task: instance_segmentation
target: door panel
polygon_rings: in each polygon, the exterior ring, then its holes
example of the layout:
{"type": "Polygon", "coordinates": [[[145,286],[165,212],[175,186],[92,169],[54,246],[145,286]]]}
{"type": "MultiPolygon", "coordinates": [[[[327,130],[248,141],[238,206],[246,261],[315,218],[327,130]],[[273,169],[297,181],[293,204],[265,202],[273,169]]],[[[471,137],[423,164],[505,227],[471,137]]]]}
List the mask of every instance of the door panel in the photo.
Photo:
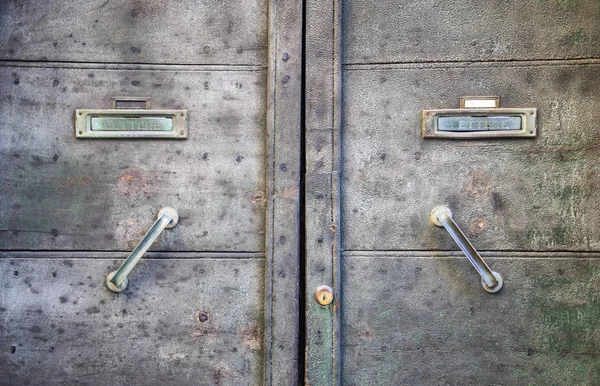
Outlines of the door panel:
{"type": "Polygon", "coordinates": [[[342,348],[342,385],[532,385],[594,385],[600,382],[598,363],[600,300],[598,294],[600,283],[600,266],[596,255],[591,259],[573,254],[548,255],[539,253],[486,254],[487,262],[501,273],[506,287],[494,296],[483,291],[468,261],[456,254],[432,258],[431,253],[369,252],[343,253],[342,348]]]}
{"type": "Polygon", "coordinates": [[[262,384],[262,318],[264,278],[264,257],[259,254],[230,259],[225,255],[196,259],[168,258],[148,259],[138,266],[127,291],[118,296],[109,296],[99,274],[113,271],[123,260],[101,255],[87,254],[91,257],[45,258],[9,258],[1,260],[2,290],[1,299],[2,329],[0,344],[4,349],[0,369],[4,379],[1,384],[28,384],[63,385],[67,379],[70,384],[142,384],[146,382],[170,384],[262,384]]]}
{"type": "Polygon", "coordinates": [[[307,227],[307,384],[332,385],[530,385],[599,385],[598,282],[600,199],[597,186],[598,164],[599,45],[594,37],[598,32],[598,5],[587,2],[506,2],[502,3],[332,1],[307,3],[307,176],[306,181],[307,227]],[[458,108],[460,96],[500,96],[500,107],[537,108],[537,137],[526,139],[422,139],[421,110],[458,108]],[[480,277],[445,230],[430,221],[430,211],[437,205],[448,205],[461,229],[491,267],[503,277],[504,287],[495,295],[483,291],[480,277]],[[336,296],[330,305],[320,306],[312,295],[317,285],[330,285],[336,296]]]}
{"type": "Polygon", "coordinates": [[[279,385],[297,382],[299,318],[298,298],[300,186],[300,125],[302,4],[294,1],[185,1],[174,4],[152,1],[94,1],[4,2],[0,7],[0,196],[0,372],[6,375],[1,384],[64,384],[279,385]],[[186,109],[188,135],[187,139],[76,139],[75,134],[75,109],[110,109],[112,97],[150,97],[151,109],[186,109]],[[118,268],[151,227],[160,209],[171,206],[179,212],[178,226],[165,230],[129,274],[129,286],[115,295],[105,285],[106,274],[118,268]]]}
{"type": "Polygon", "coordinates": [[[268,5],[266,0],[246,0],[241,7],[238,1],[204,0],[199,1],[185,0],[167,7],[163,1],[151,0],[130,0],[122,1],[92,0],[83,2],[61,1],[38,2],[33,0],[21,1],[10,0],[0,3],[0,30],[3,37],[0,47],[0,57],[5,60],[55,61],[78,62],[192,64],[244,64],[265,65],[267,58],[268,5]]]}
{"type": "Polygon", "coordinates": [[[392,66],[363,68],[350,66],[345,68],[343,114],[345,121],[342,137],[343,185],[341,202],[344,233],[343,246],[344,250],[446,250],[455,248],[452,240],[430,224],[428,214],[438,204],[448,204],[470,241],[481,250],[564,250],[597,251],[600,247],[600,236],[596,226],[600,221],[600,192],[596,176],[600,174],[598,145],[600,138],[596,125],[600,116],[594,107],[600,105],[600,68],[597,64],[521,65],[441,65],[430,68],[392,66]],[[421,139],[421,109],[457,108],[460,95],[500,95],[502,107],[538,107],[538,137],[534,139],[426,140],[421,139]]]}
{"type": "Polygon", "coordinates": [[[176,232],[165,233],[155,247],[160,250],[225,251],[264,251],[265,187],[265,152],[266,74],[265,70],[241,69],[232,71],[202,70],[183,71],[130,69],[126,70],[43,68],[8,66],[1,69],[1,86],[5,93],[0,106],[0,111],[6,118],[0,122],[3,172],[0,193],[6,201],[0,210],[0,244],[6,249],[131,250],[153,221],[157,211],[165,205],[178,209],[181,219],[176,232]],[[153,108],[188,109],[189,138],[185,140],[75,139],[73,119],[75,108],[110,108],[112,96],[130,95],[150,97],[153,108]]]}
{"type": "Polygon", "coordinates": [[[379,63],[402,62],[523,60],[541,59],[600,58],[600,32],[597,27],[600,22],[600,6],[597,2],[581,1],[529,0],[521,1],[483,2],[443,1],[402,1],[384,0],[375,2],[362,0],[343,1],[343,29],[344,63],[379,63]]]}

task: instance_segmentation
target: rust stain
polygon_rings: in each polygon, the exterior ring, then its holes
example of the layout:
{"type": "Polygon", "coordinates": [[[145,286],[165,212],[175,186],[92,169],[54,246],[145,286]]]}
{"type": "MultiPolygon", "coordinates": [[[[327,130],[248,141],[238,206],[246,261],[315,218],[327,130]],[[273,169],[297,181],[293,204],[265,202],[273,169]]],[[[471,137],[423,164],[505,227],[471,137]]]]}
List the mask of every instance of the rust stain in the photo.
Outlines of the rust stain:
{"type": "Polygon", "coordinates": [[[480,170],[471,170],[467,175],[467,180],[464,186],[464,190],[469,197],[480,197],[490,195],[492,188],[491,182],[489,176],[484,172],[480,170]]]}
{"type": "Polygon", "coordinates": [[[260,351],[262,347],[261,331],[259,326],[255,324],[251,323],[242,330],[241,333],[243,340],[243,345],[247,348],[254,351],[260,351]]]}
{"type": "Polygon", "coordinates": [[[254,204],[261,205],[259,206],[264,206],[266,202],[265,192],[261,191],[251,191],[246,194],[250,201],[254,204]]]}
{"type": "Polygon", "coordinates": [[[93,180],[92,176],[87,175],[89,176],[71,176],[64,179],[63,179],[59,185],[60,188],[83,187],[88,186],[93,180]]]}
{"type": "Polygon", "coordinates": [[[154,196],[153,192],[151,191],[152,185],[146,176],[141,170],[134,168],[128,168],[123,171],[119,177],[117,189],[120,194],[131,196],[154,196]]]}
{"type": "Polygon", "coordinates": [[[487,224],[485,219],[483,218],[477,218],[469,227],[469,231],[474,234],[478,234],[480,233],[486,228],[487,224]]]}

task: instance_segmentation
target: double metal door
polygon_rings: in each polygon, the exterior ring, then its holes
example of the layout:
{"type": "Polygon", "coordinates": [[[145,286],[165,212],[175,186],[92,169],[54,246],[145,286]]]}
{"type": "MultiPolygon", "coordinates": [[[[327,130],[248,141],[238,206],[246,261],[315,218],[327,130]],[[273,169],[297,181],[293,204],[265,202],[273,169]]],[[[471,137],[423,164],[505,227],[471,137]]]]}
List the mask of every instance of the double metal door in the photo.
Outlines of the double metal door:
{"type": "MultiPolygon", "coordinates": [[[[594,385],[600,383],[599,264],[598,122],[600,53],[599,6],[588,2],[506,2],[492,5],[455,2],[333,1],[184,1],[168,5],[157,1],[7,1],[0,5],[0,273],[0,384],[18,384],[381,385],[594,385]],[[460,97],[499,97],[500,107],[535,113],[523,137],[428,138],[426,112],[459,108],[460,97]],[[127,260],[131,269],[107,278],[127,260]]],[[[480,121],[488,115],[460,111],[457,116],[480,121]]]]}

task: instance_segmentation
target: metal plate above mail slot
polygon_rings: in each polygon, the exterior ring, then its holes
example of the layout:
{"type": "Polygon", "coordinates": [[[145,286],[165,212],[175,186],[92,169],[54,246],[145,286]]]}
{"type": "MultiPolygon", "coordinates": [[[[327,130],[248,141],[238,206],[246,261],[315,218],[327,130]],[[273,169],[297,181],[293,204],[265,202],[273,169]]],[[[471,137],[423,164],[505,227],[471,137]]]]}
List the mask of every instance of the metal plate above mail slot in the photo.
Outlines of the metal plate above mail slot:
{"type": "MultiPolygon", "coordinates": [[[[521,137],[537,137],[536,122],[537,108],[509,108],[489,107],[483,108],[478,107],[474,108],[422,110],[422,137],[426,139],[432,138],[461,139],[486,138],[521,137]]],[[[480,105],[484,105],[485,97],[471,97],[480,105]]],[[[499,97],[489,97],[489,101],[494,101],[494,105],[498,105],[499,97]]],[[[469,103],[468,97],[462,97],[461,106],[465,106],[465,99],[469,103]]]]}
{"type": "MultiPolygon", "coordinates": [[[[75,113],[76,127],[76,138],[150,138],[183,139],[187,138],[187,110],[154,110],[142,108],[132,108],[114,107],[117,103],[113,103],[113,109],[97,110],[77,109],[75,113]]],[[[149,102],[144,99],[140,99],[148,106],[149,102]]],[[[128,98],[126,102],[132,102],[134,98],[128,98]]],[[[115,102],[126,100],[120,99],[115,102]]]]}

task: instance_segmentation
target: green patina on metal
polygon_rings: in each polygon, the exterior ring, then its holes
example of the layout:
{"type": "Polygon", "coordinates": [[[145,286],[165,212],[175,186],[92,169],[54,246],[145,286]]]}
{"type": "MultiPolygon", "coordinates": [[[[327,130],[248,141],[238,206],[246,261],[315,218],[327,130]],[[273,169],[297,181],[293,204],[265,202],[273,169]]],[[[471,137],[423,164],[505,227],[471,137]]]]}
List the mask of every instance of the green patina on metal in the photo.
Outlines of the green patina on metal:
{"type": "Polygon", "coordinates": [[[552,373],[556,380],[569,375],[569,384],[600,384],[600,373],[597,368],[600,361],[600,295],[598,291],[600,284],[600,267],[592,261],[581,261],[564,268],[559,268],[554,276],[535,277],[532,281],[533,288],[545,288],[543,292],[533,291],[526,299],[527,303],[541,315],[538,331],[539,352],[548,354],[555,353],[559,354],[561,359],[549,364],[544,371],[552,373]]]}
{"type": "Polygon", "coordinates": [[[525,308],[531,312],[528,317],[534,325],[535,339],[527,355],[533,355],[533,360],[544,364],[535,366],[529,371],[515,371],[510,375],[517,384],[538,385],[589,384],[600,384],[600,374],[597,370],[598,352],[597,322],[600,310],[598,296],[594,296],[592,287],[597,286],[600,279],[600,268],[587,261],[576,261],[566,266],[550,264],[557,267],[540,276],[533,277],[526,287],[532,288],[522,298],[525,308]],[[534,287],[543,291],[534,291],[534,287]]]}
{"type": "Polygon", "coordinates": [[[567,44],[570,46],[578,45],[582,43],[583,43],[584,38],[584,34],[582,30],[581,29],[576,32],[568,36],[566,40],[567,40],[567,44]]]}

